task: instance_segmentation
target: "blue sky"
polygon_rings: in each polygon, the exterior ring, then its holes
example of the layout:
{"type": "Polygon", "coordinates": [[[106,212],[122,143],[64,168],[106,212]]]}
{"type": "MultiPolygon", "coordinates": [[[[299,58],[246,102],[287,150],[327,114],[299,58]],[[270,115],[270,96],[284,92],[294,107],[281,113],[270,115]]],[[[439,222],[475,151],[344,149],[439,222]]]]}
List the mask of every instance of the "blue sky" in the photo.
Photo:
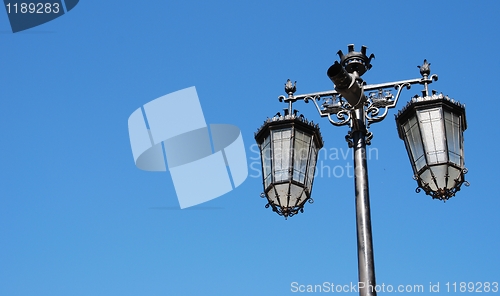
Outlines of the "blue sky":
{"type": "MultiPolygon", "coordinates": [[[[347,44],[364,45],[376,56],[372,69],[362,77],[370,84],[420,77],[417,66],[426,58],[440,78],[430,87],[466,104],[468,127],[465,134],[466,179],[471,183],[445,204],[413,190],[416,186],[403,142],[398,138],[393,114],[422,89],[419,85],[403,92],[398,106],[384,121],[372,126],[374,155],[368,163],[377,284],[408,285],[440,283],[442,295],[448,282],[500,282],[500,241],[498,209],[500,205],[495,187],[499,165],[495,96],[500,64],[497,54],[500,4],[495,1],[459,1],[452,6],[446,1],[386,1],[382,4],[366,1],[349,2],[319,1],[260,1],[256,3],[237,1],[81,1],[71,12],[42,26],[12,34],[6,13],[0,12],[1,63],[0,111],[1,159],[0,182],[0,295],[291,295],[291,284],[357,283],[357,265],[353,179],[339,169],[351,165],[352,153],[322,162],[337,173],[316,177],[312,194],[316,203],[306,205],[305,212],[286,220],[264,207],[261,180],[250,167],[250,176],[240,187],[223,196],[196,207],[180,210],[169,173],[145,172],[134,167],[126,123],[133,110],[158,97],[191,86],[196,86],[207,123],[229,123],[241,128],[250,166],[256,162],[253,134],[265,119],[286,107],[277,100],[287,79],[297,80],[297,94],[332,89],[326,70],[337,58],[337,50],[347,51],[347,44]]],[[[317,115],[313,105],[301,102],[293,105],[308,118],[320,124],[326,148],[349,153],[344,138],[348,128],[332,126],[317,115]]]]}

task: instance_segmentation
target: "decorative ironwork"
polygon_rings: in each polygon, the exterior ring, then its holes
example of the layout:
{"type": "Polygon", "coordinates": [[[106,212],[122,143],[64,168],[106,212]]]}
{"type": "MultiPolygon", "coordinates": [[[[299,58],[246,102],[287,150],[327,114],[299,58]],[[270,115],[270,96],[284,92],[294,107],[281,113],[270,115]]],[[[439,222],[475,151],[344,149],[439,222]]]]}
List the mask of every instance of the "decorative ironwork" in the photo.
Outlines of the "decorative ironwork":
{"type": "MultiPolygon", "coordinates": [[[[346,142],[348,143],[348,147],[351,148],[355,147],[354,146],[353,135],[352,131],[348,131],[346,136],[345,137],[346,142]]],[[[366,145],[371,145],[371,141],[373,138],[373,133],[366,129],[362,131],[365,133],[365,141],[366,145]]]]}
{"type": "Polygon", "coordinates": [[[348,143],[348,147],[351,148],[353,148],[354,147],[353,136],[351,131],[348,131],[346,136],[345,137],[346,142],[348,143]]]}
{"type": "Polygon", "coordinates": [[[411,84],[407,82],[403,82],[394,86],[397,91],[396,97],[392,96],[391,90],[380,88],[375,92],[370,92],[367,101],[367,106],[365,110],[365,115],[367,119],[369,127],[373,123],[382,121],[388,114],[388,110],[395,107],[400,96],[401,90],[405,87],[410,90],[411,84]],[[380,109],[383,108],[382,114],[380,114],[380,109]]]}
{"type": "Polygon", "coordinates": [[[340,64],[350,73],[357,72],[359,76],[362,76],[367,70],[371,69],[372,65],[371,64],[371,60],[375,57],[373,53],[368,57],[366,54],[367,46],[362,46],[360,52],[354,52],[354,44],[348,44],[348,52],[345,56],[341,49],[337,53],[340,58],[340,64]]]}
{"type": "Polygon", "coordinates": [[[417,66],[420,70],[420,74],[424,77],[429,75],[430,73],[430,62],[429,64],[425,58],[422,66],[417,66]]]}
{"type": "MultiPolygon", "coordinates": [[[[287,111],[285,115],[283,115],[279,112],[276,113],[273,117],[269,118],[267,118],[254,134],[254,136],[261,132],[262,129],[266,127],[269,123],[277,121],[290,120],[297,120],[302,122],[319,131],[319,124],[317,124],[312,121],[310,121],[301,114],[302,115],[297,115],[297,110],[293,110],[296,111],[290,114],[289,115],[287,111]]],[[[321,137],[321,142],[323,142],[322,138],[321,137]]],[[[286,108],[285,111],[287,110],[286,108]]]]}
{"type": "MultiPolygon", "coordinates": [[[[368,123],[372,123],[381,121],[386,117],[388,110],[395,107],[400,96],[401,92],[404,87],[410,89],[412,84],[422,84],[429,81],[421,79],[408,80],[374,85],[368,85],[364,87],[364,91],[377,90],[374,92],[370,92],[364,107],[367,117],[368,123]],[[397,90],[397,94],[394,96],[389,88],[393,88],[397,90]],[[381,115],[380,108],[385,108],[381,115]]],[[[334,114],[340,121],[338,122],[330,120],[333,125],[347,125],[351,119],[353,108],[348,102],[344,100],[336,90],[293,96],[293,101],[304,100],[307,104],[309,100],[313,101],[318,112],[321,117],[328,117],[334,114]],[[321,100],[325,101],[320,107],[317,102],[321,100]]],[[[287,102],[292,99],[280,95],[279,100],[287,102]]]]}
{"type": "MultiPolygon", "coordinates": [[[[304,213],[304,209],[303,205],[301,206],[283,208],[276,204],[272,201],[268,201],[268,203],[263,207],[267,208],[271,207],[272,211],[276,213],[280,216],[284,216],[286,220],[288,217],[292,217],[300,212],[300,213],[304,213]]],[[[314,199],[310,197],[310,198],[307,199],[307,202],[311,204],[314,203],[314,199]]],[[[264,193],[261,193],[261,198],[265,198],[266,197],[264,193]]]]}
{"type": "Polygon", "coordinates": [[[428,95],[423,97],[416,95],[400,110],[398,111],[396,116],[399,116],[409,108],[415,103],[428,101],[429,102],[439,100],[444,100],[457,106],[458,107],[466,109],[465,108],[465,104],[463,104],[441,93],[437,95],[437,91],[433,90],[432,95],[428,95]]]}
{"type": "Polygon", "coordinates": [[[288,79],[286,84],[285,85],[285,92],[290,95],[293,95],[296,91],[296,80],[293,85],[290,79],[288,79]]]}
{"type": "MultiPolygon", "coordinates": [[[[363,108],[367,123],[366,122],[367,129],[372,124],[383,120],[387,116],[389,109],[396,107],[397,103],[404,88],[409,89],[415,84],[421,84],[427,89],[429,84],[439,79],[436,73],[429,77],[430,72],[429,63],[425,59],[423,66],[418,66],[421,70],[422,78],[418,78],[407,80],[377,84],[367,85],[362,85],[363,91],[368,92],[363,108]],[[392,94],[392,89],[396,89],[396,95],[392,94]]],[[[280,102],[284,102],[289,104],[289,111],[292,107],[292,103],[302,99],[306,103],[312,101],[316,109],[321,117],[327,117],[331,124],[337,126],[352,125],[352,119],[355,118],[354,112],[355,108],[345,100],[337,90],[333,90],[313,93],[308,94],[294,95],[296,88],[296,82],[292,84],[290,78],[285,85],[285,90],[288,96],[281,95],[278,98],[280,102]],[[323,103],[319,104],[320,100],[323,103]]],[[[372,58],[366,58],[368,63],[372,58]]],[[[353,54],[352,59],[357,56],[353,54]]],[[[366,63],[362,58],[361,62],[366,63]]]]}
{"type": "Polygon", "coordinates": [[[470,183],[464,179],[463,175],[465,175],[468,171],[465,167],[462,171],[462,174],[460,178],[454,179],[457,185],[451,189],[445,188],[443,189],[441,188],[436,191],[432,190],[429,183],[424,182],[418,175],[413,176],[413,179],[417,181],[418,184],[422,184],[421,186],[419,185],[415,190],[416,193],[420,193],[422,189],[428,195],[435,199],[441,200],[445,202],[452,197],[459,191],[461,190],[461,186],[464,185],[467,187],[470,186],[470,183]]]}

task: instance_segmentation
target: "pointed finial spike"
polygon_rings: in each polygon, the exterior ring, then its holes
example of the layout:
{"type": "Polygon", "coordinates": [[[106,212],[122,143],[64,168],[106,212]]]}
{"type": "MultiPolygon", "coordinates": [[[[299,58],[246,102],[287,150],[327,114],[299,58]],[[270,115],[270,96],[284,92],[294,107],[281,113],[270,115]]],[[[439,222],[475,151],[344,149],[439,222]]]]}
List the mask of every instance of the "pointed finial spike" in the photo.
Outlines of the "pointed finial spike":
{"type": "Polygon", "coordinates": [[[361,53],[365,55],[366,55],[367,47],[363,45],[361,48],[361,53]]]}
{"type": "Polygon", "coordinates": [[[344,59],[344,55],[342,51],[343,50],[339,50],[337,53],[342,61],[343,57],[344,59]]]}

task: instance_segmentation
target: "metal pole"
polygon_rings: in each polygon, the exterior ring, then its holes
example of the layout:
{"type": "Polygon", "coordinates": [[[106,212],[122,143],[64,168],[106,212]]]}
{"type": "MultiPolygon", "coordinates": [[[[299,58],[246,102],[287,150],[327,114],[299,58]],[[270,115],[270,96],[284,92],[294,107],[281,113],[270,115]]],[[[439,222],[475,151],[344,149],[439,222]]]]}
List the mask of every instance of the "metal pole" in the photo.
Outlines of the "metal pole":
{"type": "Polygon", "coordinates": [[[351,136],[353,141],[354,157],[355,187],[357,237],[358,257],[359,292],[360,296],[376,296],[375,285],[376,287],[372,238],[371,221],[369,195],[368,175],[367,171],[366,144],[365,138],[367,133],[365,121],[365,117],[363,108],[356,109],[351,128],[351,136]]]}

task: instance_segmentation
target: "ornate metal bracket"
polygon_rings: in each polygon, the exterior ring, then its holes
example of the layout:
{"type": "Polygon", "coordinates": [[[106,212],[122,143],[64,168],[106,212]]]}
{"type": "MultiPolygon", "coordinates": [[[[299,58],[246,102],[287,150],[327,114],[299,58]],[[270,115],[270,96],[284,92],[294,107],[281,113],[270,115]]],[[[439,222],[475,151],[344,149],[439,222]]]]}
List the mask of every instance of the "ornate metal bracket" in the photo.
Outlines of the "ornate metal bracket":
{"type": "MultiPolygon", "coordinates": [[[[382,121],[388,115],[388,110],[395,107],[404,88],[410,89],[411,85],[418,84],[424,85],[424,92],[428,94],[428,84],[438,80],[438,76],[434,74],[430,76],[430,64],[424,59],[424,64],[419,66],[422,78],[418,78],[393,82],[368,85],[361,85],[364,92],[369,92],[363,107],[367,123],[367,127],[374,123],[382,121]],[[396,90],[396,96],[391,93],[392,89],[396,90]]],[[[295,101],[302,100],[307,103],[311,100],[314,104],[318,112],[321,117],[327,117],[331,124],[336,126],[351,125],[354,117],[354,108],[342,96],[338,91],[334,90],[298,95],[294,95],[296,88],[296,81],[293,85],[289,79],[285,85],[285,90],[288,96],[282,95],[278,97],[279,101],[288,103],[290,113],[292,109],[292,105],[295,101]],[[318,102],[322,101],[321,106],[318,102]]]]}
{"type": "MultiPolygon", "coordinates": [[[[354,146],[352,131],[348,131],[347,135],[345,137],[346,142],[348,143],[348,147],[351,148],[355,147],[354,146]]],[[[373,138],[373,133],[367,130],[365,130],[365,141],[366,145],[371,145],[371,141],[373,138]]]]}

